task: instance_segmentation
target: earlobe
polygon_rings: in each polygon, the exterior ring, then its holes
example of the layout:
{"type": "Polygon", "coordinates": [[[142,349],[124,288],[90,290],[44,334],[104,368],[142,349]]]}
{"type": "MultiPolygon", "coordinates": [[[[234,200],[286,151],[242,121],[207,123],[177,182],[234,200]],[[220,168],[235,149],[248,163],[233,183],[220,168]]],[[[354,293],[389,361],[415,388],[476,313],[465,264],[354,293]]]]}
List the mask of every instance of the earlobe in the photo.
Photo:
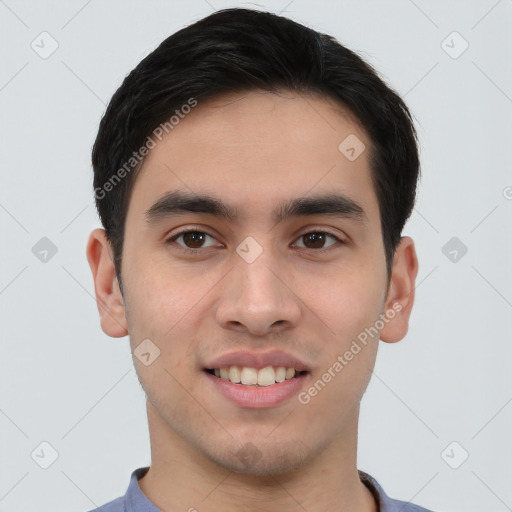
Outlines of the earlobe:
{"type": "Polygon", "coordinates": [[[418,272],[418,262],[413,239],[409,237],[402,237],[395,252],[392,273],[385,305],[385,312],[389,312],[389,316],[390,320],[386,323],[380,334],[380,339],[385,342],[392,343],[402,340],[407,333],[409,320],[414,301],[416,276],[418,272]]]}
{"type": "Polygon", "coordinates": [[[122,337],[128,334],[124,303],[124,300],[120,290],[113,261],[112,249],[103,229],[96,229],[91,234],[88,241],[86,253],[87,257],[93,276],[96,298],[102,329],[106,334],[112,337],[122,337]]]}

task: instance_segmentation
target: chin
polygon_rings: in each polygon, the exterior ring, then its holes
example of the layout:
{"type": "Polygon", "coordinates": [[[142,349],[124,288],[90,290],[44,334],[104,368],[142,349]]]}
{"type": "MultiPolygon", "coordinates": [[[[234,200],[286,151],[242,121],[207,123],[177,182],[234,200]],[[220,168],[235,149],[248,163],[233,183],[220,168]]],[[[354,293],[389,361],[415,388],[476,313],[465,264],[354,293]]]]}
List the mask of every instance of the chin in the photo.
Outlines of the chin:
{"type": "Polygon", "coordinates": [[[256,476],[276,476],[296,471],[314,457],[313,451],[321,452],[321,448],[314,450],[295,440],[286,442],[277,439],[273,442],[263,438],[259,443],[257,440],[244,442],[234,441],[238,448],[228,447],[223,453],[218,450],[209,450],[205,455],[216,464],[231,472],[256,476]]]}

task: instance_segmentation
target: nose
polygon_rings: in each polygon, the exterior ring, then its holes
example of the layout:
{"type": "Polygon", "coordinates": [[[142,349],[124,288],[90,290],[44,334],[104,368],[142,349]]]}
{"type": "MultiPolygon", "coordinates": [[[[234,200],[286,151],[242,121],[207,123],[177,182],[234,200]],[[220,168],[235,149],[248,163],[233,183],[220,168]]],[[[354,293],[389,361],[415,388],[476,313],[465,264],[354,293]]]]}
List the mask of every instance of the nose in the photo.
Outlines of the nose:
{"type": "Polygon", "coordinates": [[[297,325],[302,313],[300,300],[293,290],[293,282],[284,268],[280,268],[268,253],[271,251],[265,251],[254,262],[248,263],[236,255],[233,268],[226,276],[223,289],[216,309],[216,320],[222,328],[260,336],[268,334],[281,332],[297,325]]]}

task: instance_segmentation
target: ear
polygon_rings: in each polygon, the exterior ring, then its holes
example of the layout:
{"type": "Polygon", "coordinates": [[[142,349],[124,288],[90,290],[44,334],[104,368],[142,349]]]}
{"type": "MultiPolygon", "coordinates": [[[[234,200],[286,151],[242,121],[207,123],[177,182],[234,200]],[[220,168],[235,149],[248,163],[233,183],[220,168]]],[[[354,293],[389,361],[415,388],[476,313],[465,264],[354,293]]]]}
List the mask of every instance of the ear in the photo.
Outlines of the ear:
{"type": "Polygon", "coordinates": [[[122,337],[128,335],[127,323],[125,315],[125,311],[124,300],[120,290],[118,280],[116,275],[111,246],[103,229],[96,229],[91,234],[88,241],[86,253],[89,264],[93,275],[96,299],[101,321],[101,329],[108,335],[112,337],[122,337]]]}
{"type": "Polygon", "coordinates": [[[386,300],[385,311],[395,311],[395,315],[386,323],[380,334],[380,339],[385,342],[392,343],[402,340],[407,335],[409,319],[414,302],[415,290],[415,282],[418,271],[418,262],[415,249],[414,242],[410,237],[402,237],[395,252],[391,277],[386,300]]]}

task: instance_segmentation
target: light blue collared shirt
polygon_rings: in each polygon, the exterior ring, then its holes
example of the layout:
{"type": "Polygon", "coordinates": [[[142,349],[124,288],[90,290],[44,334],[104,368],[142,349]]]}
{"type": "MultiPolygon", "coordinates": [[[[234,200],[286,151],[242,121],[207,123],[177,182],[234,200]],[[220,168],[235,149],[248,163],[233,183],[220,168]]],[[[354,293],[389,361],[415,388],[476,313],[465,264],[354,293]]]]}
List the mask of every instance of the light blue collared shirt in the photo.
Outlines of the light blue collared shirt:
{"type": "MultiPolygon", "coordinates": [[[[90,512],[162,512],[143,494],[137,481],[147,473],[149,467],[143,467],[135,470],[131,475],[130,482],[126,494],[90,512]]],[[[359,470],[360,479],[370,490],[379,506],[379,512],[432,512],[424,508],[407,502],[392,499],[387,496],[382,488],[374,478],[359,470]]]]}

